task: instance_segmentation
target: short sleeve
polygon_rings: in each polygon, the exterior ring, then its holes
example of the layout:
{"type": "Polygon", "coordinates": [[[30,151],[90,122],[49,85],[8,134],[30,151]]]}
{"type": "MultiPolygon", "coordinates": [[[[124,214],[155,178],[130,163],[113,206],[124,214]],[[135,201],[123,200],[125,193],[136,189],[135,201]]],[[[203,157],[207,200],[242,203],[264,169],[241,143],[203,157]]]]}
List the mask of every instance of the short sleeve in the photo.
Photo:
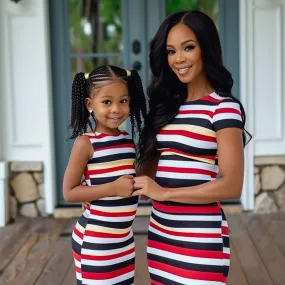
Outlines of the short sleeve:
{"type": "Polygon", "coordinates": [[[216,106],[213,117],[213,128],[216,132],[222,129],[227,128],[237,128],[244,129],[243,124],[242,115],[239,103],[236,102],[230,98],[224,100],[220,102],[218,106],[216,106]]]}

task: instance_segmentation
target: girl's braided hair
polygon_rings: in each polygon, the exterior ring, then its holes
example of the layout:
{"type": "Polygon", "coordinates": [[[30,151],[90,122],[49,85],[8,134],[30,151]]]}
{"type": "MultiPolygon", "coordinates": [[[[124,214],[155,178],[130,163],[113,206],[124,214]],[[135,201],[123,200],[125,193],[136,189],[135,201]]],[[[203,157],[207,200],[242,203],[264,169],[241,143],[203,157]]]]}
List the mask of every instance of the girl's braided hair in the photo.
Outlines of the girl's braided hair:
{"type": "MultiPolygon", "coordinates": [[[[130,102],[130,117],[132,129],[132,134],[133,138],[137,133],[139,137],[142,130],[142,123],[146,116],[147,112],[146,102],[141,79],[137,71],[135,70],[127,70],[111,65],[105,65],[97,68],[88,74],[80,72],[75,75],[72,85],[72,98],[71,121],[69,126],[72,130],[72,134],[71,139],[76,138],[86,132],[88,127],[93,130],[90,118],[90,114],[85,104],[86,98],[90,98],[92,91],[107,85],[110,81],[119,79],[127,84],[128,88],[128,93],[131,99],[130,102]]],[[[91,116],[96,123],[94,115],[92,111],[91,116]]]]}

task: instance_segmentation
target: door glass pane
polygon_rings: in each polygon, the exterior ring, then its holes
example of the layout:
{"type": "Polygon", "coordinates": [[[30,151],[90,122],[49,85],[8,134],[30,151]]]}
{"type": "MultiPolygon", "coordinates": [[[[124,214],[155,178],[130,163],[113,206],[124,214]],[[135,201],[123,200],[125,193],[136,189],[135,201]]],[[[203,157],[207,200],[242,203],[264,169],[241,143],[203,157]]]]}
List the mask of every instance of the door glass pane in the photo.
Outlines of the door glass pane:
{"type": "Polygon", "coordinates": [[[218,16],[219,0],[166,0],[166,16],[167,16],[175,12],[177,12],[183,10],[198,10],[203,12],[210,16],[214,21],[217,27],[218,27],[218,16]]]}
{"type": "Polygon", "coordinates": [[[97,1],[99,0],[68,0],[69,4],[70,39],[71,51],[73,53],[93,53],[122,52],[122,30],[121,7],[121,1],[105,0],[97,1]]]}
{"type": "Polygon", "coordinates": [[[115,56],[111,57],[75,57],[71,58],[72,79],[74,77],[75,73],[80,72],[90,72],[97,67],[103,65],[107,64],[110,65],[122,66],[123,62],[122,56],[115,56]]]}

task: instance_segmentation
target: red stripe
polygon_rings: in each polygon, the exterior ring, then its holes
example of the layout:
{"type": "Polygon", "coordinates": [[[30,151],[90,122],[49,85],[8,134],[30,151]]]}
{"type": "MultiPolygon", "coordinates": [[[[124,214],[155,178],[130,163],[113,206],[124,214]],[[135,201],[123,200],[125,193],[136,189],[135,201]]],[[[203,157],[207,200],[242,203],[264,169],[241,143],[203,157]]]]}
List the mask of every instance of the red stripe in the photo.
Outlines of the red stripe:
{"type": "Polygon", "coordinates": [[[76,260],[80,262],[81,260],[81,255],[77,253],[74,251],[73,252],[72,250],[73,256],[76,260]]]}
{"type": "Polygon", "coordinates": [[[76,272],[81,273],[81,268],[80,268],[76,266],[76,272]]]}
{"type": "Polygon", "coordinates": [[[150,260],[148,262],[149,267],[154,268],[160,270],[164,272],[167,272],[176,276],[179,276],[185,278],[200,280],[222,282],[224,281],[224,277],[221,273],[203,272],[190,270],[184,269],[166,264],[150,260]]]}
{"type": "Polygon", "coordinates": [[[219,251],[203,250],[197,250],[193,249],[183,248],[162,243],[150,240],[148,240],[148,244],[147,242],[148,247],[152,247],[152,248],[174,253],[186,256],[204,258],[224,259],[224,255],[223,252],[219,251]]]}
{"type": "Polygon", "coordinates": [[[162,166],[158,166],[157,169],[159,171],[171,172],[178,173],[183,173],[198,174],[209,175],[214,178],[216,177],[217,173],[215,172],[204,169],[191,168],[173,167],[162,166]]]}
{"type": "Polygon", "coordinates": [[[110,168],[101,169],[97,170],[89,170],[89,175],[103,174],[112,172],[122,170],[131,169],[129,170],[134,170],[134,166],[132,165],[121,165],[123,166],[119,166],[110,168]]]}
{"type": "Polygon", "coordinates": [[[212,111],[204,110],[181,110],[177,113],[180,114],[202,114],[210,116],[211,118],[213,117],[213,113],[212,111]]]}
{"type": "Polygon", "coordinates": [[[87,260],[98,260],[102,261],[106,260],[110,260],[121,257],[128,255],[134,252],[135,252],[135,248],[133,248],[126,251],[119,253],[105,256],[101,256],[82,254],[81,258],[87,260]]]}
{"type": "Polygon", "coordinates": [[[90,209],[90,214],[102,216],[107,217],[126,217],[130,216],[130,217],[136,214],[136,211],[124,212],[119,212],[113,213],[100,211],[92,209],[90,209]]]}
{"type": "Polygon", "coordinates": [[[73,230],[76,235],[81,239],[83,239],[83,233],[81,233],[75,226],[74,230],[73,230]]]}
{"type": "Polygon", "coordinates": [[[199,134],[185,130],[161,130],[160,132],[159,130],[159,134],[172,135],[180,135],[193,139],[204,141],[212,142],[216,142],[216,138],[214,137],[199,134]]]}
{"type": "Polygon", "coordinates": [[[230,113],[230,114],[232,113],[241,115],[241,113],[238,109],[232,108],[218,108],[217,110],[216,108],[215,115],[217,114],[230,113]]]}
{"type": "Polygon", "coordinates": [[[229,231],[228,227],[224,226],[220,227],[222,228],[222,234],[225,235],[229,235],[229,231]]]}
{"type": "Polygon", "coordinates": [[[152,278],[151,280],[151,284],[154,285],[166,285],[162,283],[154,280],[152,278]]]}
{"type": "Polygon", "coordinates": [[[196,213],[203,214],[207,214],[214,213],[212,214],[220,213],[220,208],[217,206],[201,206],[197,207],[189,206],[170,206],[161,204],[156,201],[153,200],[153,205],[157,210],[168,213],[179,213],[198,214],[196,213]]]}
{"type": "Polygon", "coordinates": [[[87,166],[84,171],[84,175],[86,180],[90,180],[89,172],[87,166]]]}
{"type": "Polygon", "coordinates": [[[96,151],[100,151],[110,149],[126,148],[135,148],[134,145],[135,144],[122,144],[120,145],[110,146],[96,149],[96,151]]]}
{"type": "Polygon", "coordinates": [[[164,233],[169,234],[175,236],[193,237],[202,238],[221,238],[221,234],[211,233],[199,233],[181,232],[173,231],[162,228],[152,222],[150,222],[150,226],[151,226],[156,229],[164,233]]]}
{"type": "Polygon", "coordinates": [[[228,259],[229,261],[230,257],[230,254],[224,253],[223,254],[223,259],[228,259]]]}
{"type": "Polygon", "coordinates": [[[224,101],[222,99],[218,99],[213,97],[210,95],[206,97],[205,96],[205,101],[214,102],[214,103],[218,103],[224,101]]]}
{"type": "Polygon", "coordinates": [[[130,265],[121,269],[115,270],[111,272],[98,273],[92,272],[82,272],[82,278],[84,278],[94,280],[103,280],[108,279],[115,278],[124,274],[134,271],[135,267],[135,265],[133,264],[131,265],[130,265]]]}
{"type": "Polygon", "coordinates": [[[97,232],[86,230],[85,233],[86,236],[96,237],[109,238],[122,238],[128,236],[130,232],[125,233],[121,234],[105,233],[101,232],[97,232]]]}

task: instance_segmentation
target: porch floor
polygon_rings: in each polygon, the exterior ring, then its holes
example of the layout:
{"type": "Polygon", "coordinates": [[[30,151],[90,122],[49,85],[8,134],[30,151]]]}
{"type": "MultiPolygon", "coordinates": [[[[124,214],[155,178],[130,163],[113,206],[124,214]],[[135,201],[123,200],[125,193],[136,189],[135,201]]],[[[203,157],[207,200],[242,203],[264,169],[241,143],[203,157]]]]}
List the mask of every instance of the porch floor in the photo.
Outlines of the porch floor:
{"type": "MultiPolygon", "coordinates": [[[[14,223],[0,229],[0,284],[27,285],[75,285],[75,274],[71,250],[71,241],[70,234],[75,223],[76,219],[64,219],[42,218],[32,219],[18,218],[14,223]]],[[[278,213],[262,215],[242,213],[243,214],[227,215],[231,233],[231,266],[228,285],[285,285],[285,213],[278,213]]],[[[149,279],[147,271],[145,247],[148,217],[137,217],[134,228],[136,243],[136,276],[135,285],[149,285],[149,279]]]]}

